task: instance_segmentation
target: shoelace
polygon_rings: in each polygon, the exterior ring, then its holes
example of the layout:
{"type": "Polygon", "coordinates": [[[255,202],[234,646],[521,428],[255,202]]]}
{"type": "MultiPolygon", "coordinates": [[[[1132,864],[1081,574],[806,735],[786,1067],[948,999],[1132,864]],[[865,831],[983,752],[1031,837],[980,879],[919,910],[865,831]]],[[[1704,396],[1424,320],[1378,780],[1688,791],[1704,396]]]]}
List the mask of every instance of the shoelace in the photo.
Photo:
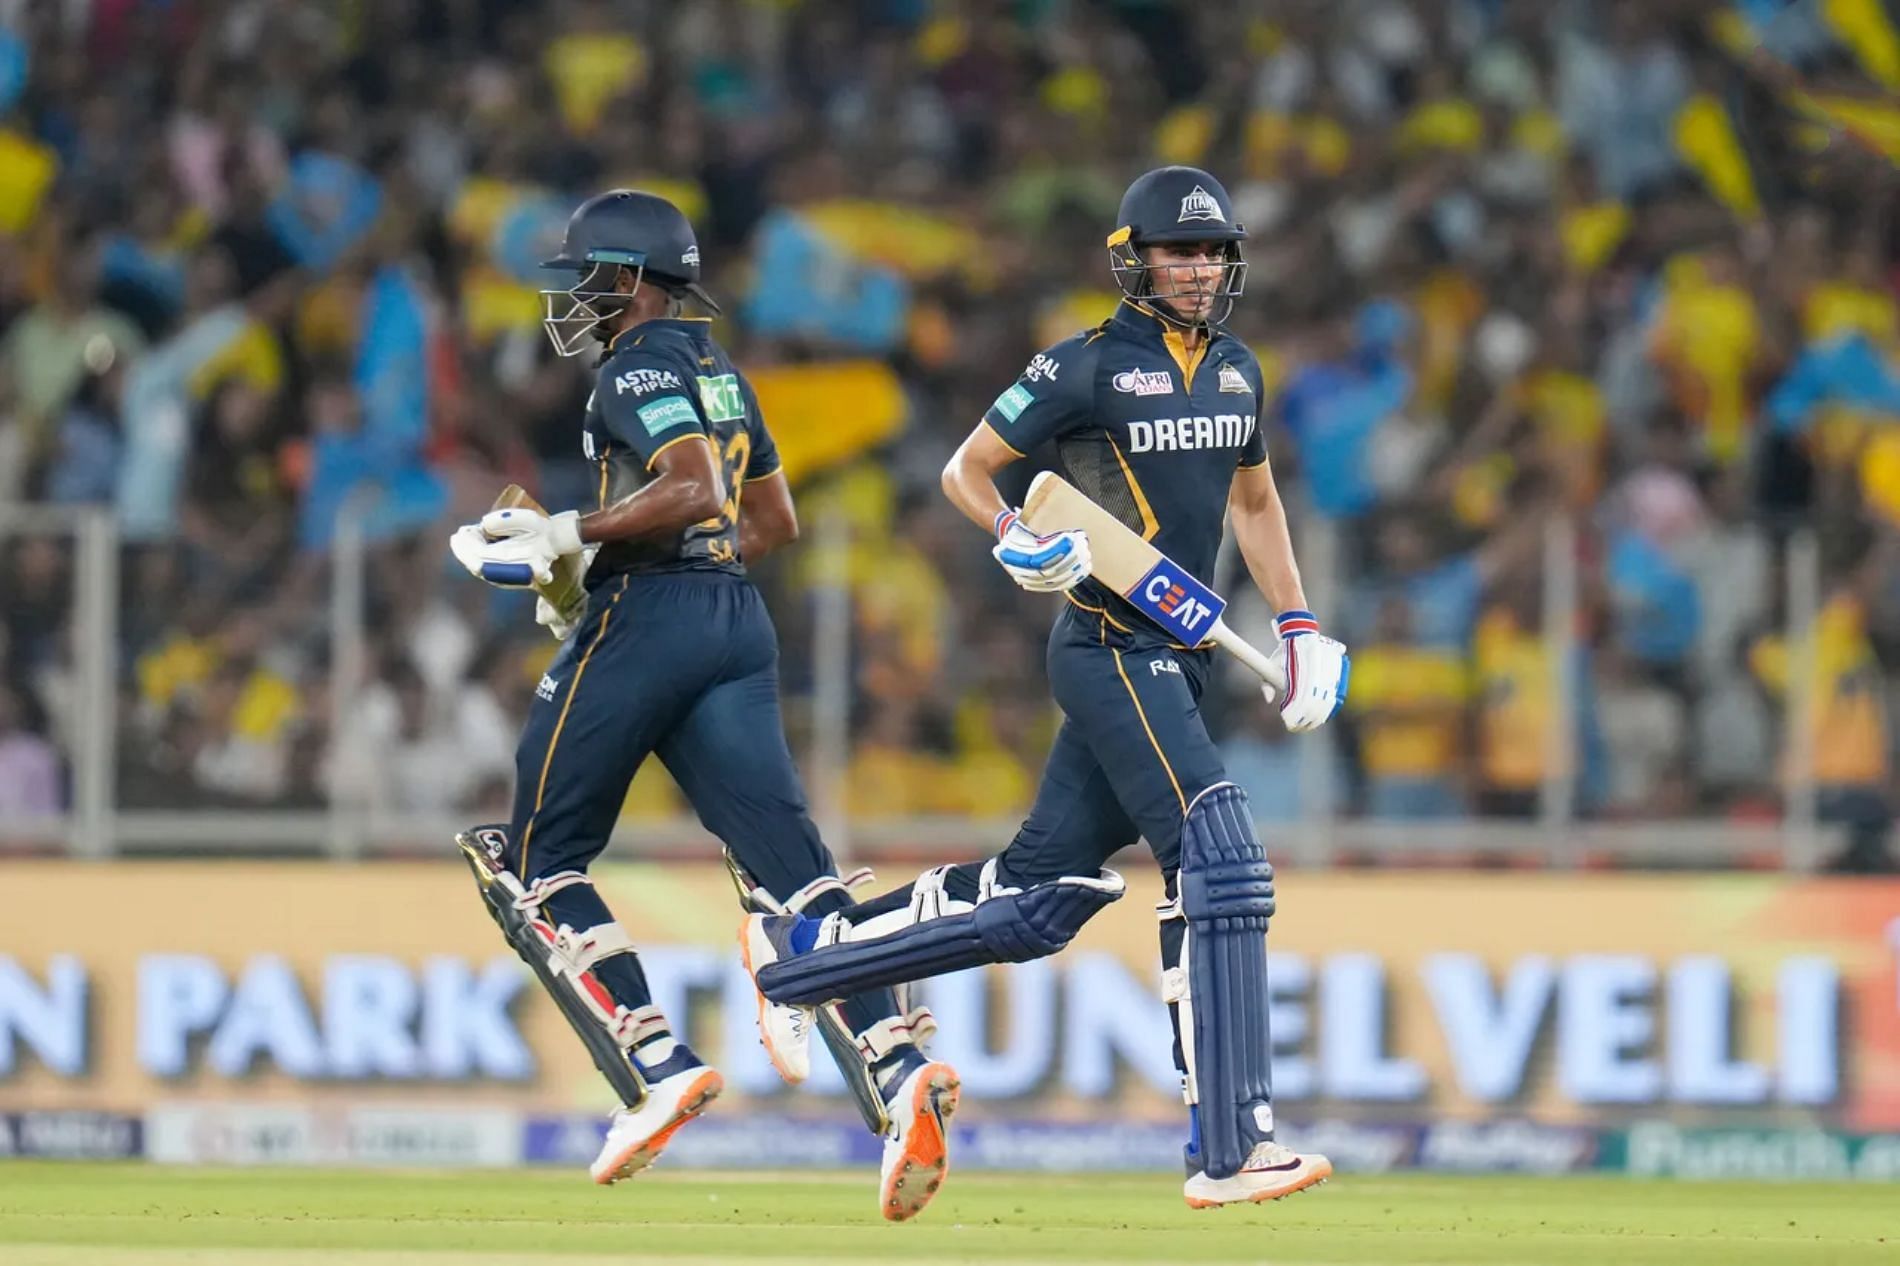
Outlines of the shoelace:
{"type": "Polygon", "coordinates": [[[1275,1168],[1295,1163],[1299,1160],[1299,1155],[1291,1149],[1275,1141],[1263,1141],[1253,1148],[1243,1166],[1247,1170],[1275,1168]]]}

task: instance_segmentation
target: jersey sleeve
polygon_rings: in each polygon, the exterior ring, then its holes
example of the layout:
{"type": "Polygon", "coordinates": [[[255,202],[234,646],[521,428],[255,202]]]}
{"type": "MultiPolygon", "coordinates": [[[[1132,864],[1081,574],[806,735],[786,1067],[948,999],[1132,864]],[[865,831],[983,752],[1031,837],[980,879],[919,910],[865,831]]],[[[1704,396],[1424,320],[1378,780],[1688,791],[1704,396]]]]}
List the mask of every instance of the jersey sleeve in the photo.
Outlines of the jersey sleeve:
{"type": "Polygon", "coordinates": [[[1015,452],[1026,455],[1037,446],[1088,424],[1093,412],[1094,354],[1087,344],[1087,336],[1076,336],[1037,354],[1019,377],[986,411],[982,420],[1015,452]]]}
{"type": "Polygon", "coordinates": [[[750,442],[749,456],[742,477],[747,482],[768,478],[781,470],[782,464],[775,442],[766,423],[755,392],[750,382],[741,375],[741,380],[747,411],[747,429],[750,442]]]}
{"type": "Polygon", "coordinates": [[[1241,370],[1253,392],[1255,415],[1252,430],[1244,444],[1237,464],[1240,469],[1253,469],[1264,465],[1269,460],[1264,433],[1268,401],[1264,389],[1264,376],[1257,358],[1249,354],[1241,370]]]}
{"type": "Polygon", "coordinates": [[[670,360],[659,356],[617,356],[601,367],[596,387],[597,404],[603,422],[614,442],[631,448],[649,470],[660,453],[677,442],[710,434],[695,387],[670,360]]]}

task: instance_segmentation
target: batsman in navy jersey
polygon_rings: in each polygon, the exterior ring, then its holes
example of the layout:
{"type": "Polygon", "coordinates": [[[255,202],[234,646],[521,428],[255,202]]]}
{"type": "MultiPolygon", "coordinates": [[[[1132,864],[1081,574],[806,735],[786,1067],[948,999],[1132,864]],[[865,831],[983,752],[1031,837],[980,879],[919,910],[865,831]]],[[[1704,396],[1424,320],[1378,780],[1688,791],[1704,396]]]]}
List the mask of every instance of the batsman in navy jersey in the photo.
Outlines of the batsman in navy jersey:
{"type": "MultiPolygon", "coordinates": [[[[635,772],[656,754],[714,835],[751,908],[836,914],[853,904],[813,823],[784,739],[779,707],[776,633],[744,564],[797,536],[790,492],[752,387],[710,336],[710,318],[682,315],[688,300],[718,312],[699,282],[699,248],[687,219],[662,197],[620,189],[587,201],[571,217],[561,254],[544,266],[571,272],[577,284],[547,292],[547,330],[562,355],[602,349],[580,443],[599,473],[594,507],[589,512],[498,509],[454,534],[452,550],[475,576],[504,587],[547,587],[562,559],[588,557],[584,589],[561,609],[540,598],[537,618],[564,640],[534,699],[518,750],[511,822],[468,831],[459,840],[497,923],[540,978],[622,1099],[591,1173],[608,1184],[650,1165],[676,1130],[706,1107],[723,1086],[655,1006],[630,932],[615,920],[587,871],[609,840],[635,772]]],[[[807,1016],[797,1052],[774,1051],[781,1075],[796,1082],[809,1074],[809,1035],[815,1027],[838,1062],[868,1124],[885,1138],[879,1209],[894,1221],[914,1216],[937,1190],[947,1163],[945,1121],[956,1103],[955,1072],[918,1052],[929,1014],[905,1009],[891,987],[849,994],[807,1016]]]]}
{"type": "Polygon", "coordinates": [[[1187,648],[1090,576],[1090,543],[1081,531],[1034,534],[996,490],[997,473],[1030,454],[1048,455],[1070,482],[1186,570],[1209,582],[1228,517],[1252,577],[1278,614],[1277,660],[1289,688],[1268,698],[1292,731],[1312,730],[1331,717],[1346,694],[1347,655],[1308,612],[1260,427],[1264,389],[1257,358],[1221,325],[1244,286],[1243,231],[1221,184],[1205,171],[1174,166],[1147,173],[1128,189],[1107,248],[1124,300],[1109,321],[1040,352],[998,398],[943,471],[944,492],[970,519],[995,532],[994,558],[1026,590],[1062,594],[1045,664],[1063,720],[1029,816],[1006,849],[988,862],[933,870],[911,885],[833,918],[753,918],[746,929],[761,994],[779,1006],[811,1005],[849,989],[1057,952],[1092,914],[1122,894],[1122,880],[1102,865],[1118,850],[1145,838],[1166,880],[1159,935],[1179,1068],[1190,1113],[1186,1197],[1196,1207],[1278,1198],[1329,1176],[1326,1158],[1295,1153],[1273,1141],[1264,934],[1273,906],[1272,876],[1241,790],[1230,782],[1199,710],[1215,652],[1187,648]]]}

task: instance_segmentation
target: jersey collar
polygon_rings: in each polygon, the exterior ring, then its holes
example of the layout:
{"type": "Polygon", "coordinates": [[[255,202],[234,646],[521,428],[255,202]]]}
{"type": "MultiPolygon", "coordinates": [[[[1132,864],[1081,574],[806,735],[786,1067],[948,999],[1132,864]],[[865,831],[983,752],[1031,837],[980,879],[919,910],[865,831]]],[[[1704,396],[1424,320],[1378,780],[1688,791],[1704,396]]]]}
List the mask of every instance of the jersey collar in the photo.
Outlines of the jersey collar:
{"type": "Polygon", "coordinates": [[[628,328],[615,335],[607,345],[609,353],[619,350],[623,344],[630,346],[637,345],[646,335],[670,329],[685,333],[696,342],[706,341],[710,336],[711,317],[655,317],[628,328]]]}
{"type": "Polygon", "coordinates": [[[1191,391],[1195,374],[1211,349],[1226,333],[1222,327],[1214,325],[1207,326],[1207,336],[1192,355],[1180,330],[1124,298],[1108,322],[1128,335],[1139,339],[1160,341],[1182,373],[1184,387],[1191,391]]]}

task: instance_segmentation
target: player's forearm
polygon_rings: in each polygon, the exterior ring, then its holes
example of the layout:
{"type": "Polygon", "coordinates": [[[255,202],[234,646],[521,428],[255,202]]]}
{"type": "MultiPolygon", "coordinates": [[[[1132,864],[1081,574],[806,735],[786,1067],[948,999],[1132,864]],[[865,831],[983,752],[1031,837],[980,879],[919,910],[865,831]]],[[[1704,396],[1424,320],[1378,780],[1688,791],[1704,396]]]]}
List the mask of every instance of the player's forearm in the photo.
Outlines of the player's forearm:
{"type": "Polygon", "coordinates": [[[696,475],[662,474],[659,478],[606,508],[581,516],[578,526],[583,543],[603,543],[653,537],[670,537],[720,514],[723,506],[716,481],[696,475]]]}
{"type": "Polygon", "coordinates": [[[967,518],[987,531],[994,531],[998,519],[1009,507],[995,486],[994,477],[999,465],[993,465],[987,456],[976,451],[977,437],[986,433],[981,428],[962,444],[943,469],[940,484],[947,498],[967,518]]]}
{"type": "Polygon", "coordinates": [[[788,523],[772,520],[749,511],[741,517],[739,532],[740,557],[748,562],[754,562],[797,539],[799,532],[795,521],[788,523]]]}
{"type": "Polygon", "coordinates": [[[798,539],[799,527],[795,505],[783,469],[747,481],[745,489],[744,511],[739,521],[739,546],[741,557],[748,562],[754,562],[773,551],[798,539]]]}
{"type": "Polygon", "coordinates": [[[1308,609],[1298,568],[1295,558],[1283,505],[1276,495],[1253,505],[1235,505],[1233,523],[1237,543],[1255,584],[1275,612],[1308,609]]]}

